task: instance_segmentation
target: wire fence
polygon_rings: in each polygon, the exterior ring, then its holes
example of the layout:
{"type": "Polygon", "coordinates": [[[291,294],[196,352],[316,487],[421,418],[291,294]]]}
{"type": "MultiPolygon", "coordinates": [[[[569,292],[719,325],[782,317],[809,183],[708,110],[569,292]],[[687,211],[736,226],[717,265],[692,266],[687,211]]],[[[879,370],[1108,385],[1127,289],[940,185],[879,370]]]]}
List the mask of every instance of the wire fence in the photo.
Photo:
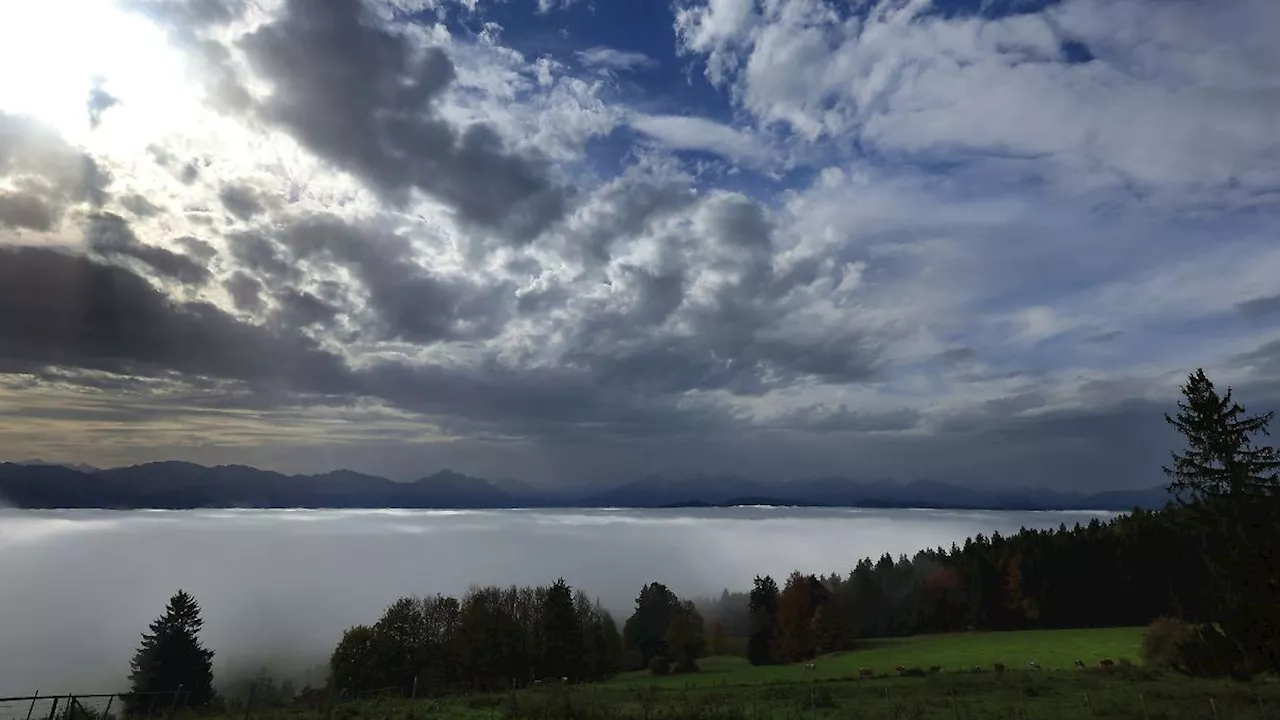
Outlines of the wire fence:
{"type": "Polygon", "coordinates": [[[114,720],[128,713],[132,716],[168,717],[186,708],[188,693],[179,689],[172,691],[144,692],[140,693],[107,693],[42,695],[38,692],[29,696],[0,697],[0,720],[114,720]]]}

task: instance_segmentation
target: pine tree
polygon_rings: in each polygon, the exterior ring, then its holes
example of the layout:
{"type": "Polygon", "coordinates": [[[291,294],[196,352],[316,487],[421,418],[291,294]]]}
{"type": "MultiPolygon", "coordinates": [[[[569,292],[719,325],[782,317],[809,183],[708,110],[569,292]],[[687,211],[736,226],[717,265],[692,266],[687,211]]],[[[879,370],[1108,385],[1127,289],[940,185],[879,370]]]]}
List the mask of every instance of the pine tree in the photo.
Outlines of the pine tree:
{"type": "Polygon", "coordinates": [[[149,632],[142,635],[142,641],[131,663],[130,683],[132,693],[125,698],[129,714],[146,714],[165,710],[176,701],[187,707],[206,707],[213,701],[212,676],[213,651],[205,649],[201,644],[198,636],[203,624],[198,603],[190,594],[180,589],[169,600],[163,615],[149,625],[149,632]],[[169,698],[156,693],[176,693],[169,698]]]}
{"type": "Polygon", "coordinates": [[[1254,445],[1253,436],[1269,435],[1268,426],[1275,412],[1251,416],[1245,415],[1245,409],[1234,400],[1231,387],[1221,398],[1202,369],[1198,369],[1181,389],[1187,401],[1178,401],[1179,411],[1175,417],[1165,416],[1165,420],[1184,436],[1188,447],[1184,453],[1172,452],[1173,468],[1162,468],[1171,481],[1169,490],[1185,503],[1201,499],[1236,497],[1275,490],[1280,482],[1280,457],[1272,447],[1254,445]]]}
{"type": "Polygon", "coordinates": [[[1234,670],[1242,674],[1280,669],[1280,560],[1273,547],[1274,519],[1280,506],[1280,456],[1273,447],[1255,443],[1255,436],[1266,436],[1274,412],[1250,416],[1234,399],[1231,388],[1221,398],[1202,369],[1195,371],[1181,389],[1186,401],[1179,401],[1177,416],[1164,418],[1185,437],[1186,451],[1172,453],[1173,467],[1162,468],[1170,479],[1169,491],[1177,496],[1190,530],[1197,535],[1212,584],[1210,590],[1216,627],[1208,626],[1203,631],[1215,636],[1219,633],[1235,648],[1238,661],[1234,670]]]}
{"type": "Polygon", "coordinates": [[[769,576],[757,576],[754,581],[754,586],[750,594],[750,635],[748,643],[748,661],[755,666],[780,662],[778,623],[779,590],[776,582],[769,576]]]}

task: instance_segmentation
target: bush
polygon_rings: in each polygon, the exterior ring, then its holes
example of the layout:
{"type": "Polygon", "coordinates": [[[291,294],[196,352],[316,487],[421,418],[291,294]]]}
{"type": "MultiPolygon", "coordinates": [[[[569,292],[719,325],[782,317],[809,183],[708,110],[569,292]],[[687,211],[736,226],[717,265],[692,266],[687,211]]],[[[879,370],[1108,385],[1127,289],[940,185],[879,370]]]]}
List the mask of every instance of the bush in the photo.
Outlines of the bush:
{"type": "Polygon", "coordinates": [[[1179,619],[1170,617],[1161,617],[1152,622],[1144,632],[1141,643],[1141,652],[1144,663],[1152,667],[1174,667],[1178,660],[1179,646],[1189,641],[1194,634],[1193,627],[1179,619]]]}
{"type": "Polygon", "coordinates": [[[660,656],[653,657],[649,664],[649,669],[652,674],[658,676],[662,676],[670,674],[671,670],[670,662],[664,657],[660,656]]]}
{"type": "Polygon", "coordinates": [[[1191,625],[1177,618],[1158,618],[1146,630],[1142,639],[1142,654],[1144,662],[1150,667],[1167,667],[1187,675],[1213,677],[1232,675],[1243,676],[1242,663],[1234,647],[1215,627],[1205,624],[1191,625]]]}

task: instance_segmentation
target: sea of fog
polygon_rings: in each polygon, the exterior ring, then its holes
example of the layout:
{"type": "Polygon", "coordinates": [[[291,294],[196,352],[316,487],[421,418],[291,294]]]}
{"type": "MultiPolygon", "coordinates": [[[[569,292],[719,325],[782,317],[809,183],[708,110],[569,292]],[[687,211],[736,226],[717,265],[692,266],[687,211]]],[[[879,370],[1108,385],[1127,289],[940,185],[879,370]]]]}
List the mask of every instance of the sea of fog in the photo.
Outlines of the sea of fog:
{"type": "Polygon", "coordinates": [[[724,588],[746,590],[757,573],[781,578],[793,570],[847,573],[860,557],[907,553],[962,541],[976,533],[1015,533],[1020,526],[1046,528],[1112,515],[1105,512],[1027,512],[769,508],[730,509],[427,511],[388,510],[22,511],[0,509],[0,696],[109,691],[121,687],[139,637],[178,587],[193,593],[204,608],[206,645],[216,651],[215,670],[223,679],[264,665],[306,681],[305,669],[321,665],[346,626],[374,621],[385,606],[400,595],[460,594],[473,584],[547,584],[560,577],[598,598],[623,621],[643,583],[660,580],[682,596],[712,595],[724,588]]]}

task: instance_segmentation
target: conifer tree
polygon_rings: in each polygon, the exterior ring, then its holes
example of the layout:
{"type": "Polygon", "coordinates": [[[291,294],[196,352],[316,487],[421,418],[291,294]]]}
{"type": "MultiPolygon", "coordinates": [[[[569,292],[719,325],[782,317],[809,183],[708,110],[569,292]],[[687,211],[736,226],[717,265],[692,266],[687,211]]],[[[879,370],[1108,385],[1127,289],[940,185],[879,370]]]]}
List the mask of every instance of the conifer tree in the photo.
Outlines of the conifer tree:
{"type": "Polygon", "coordinates": [[[1186,451],[1173,453],[1173,466],[1163,468],[1170,479],[1169,489],[1183,506],[1189,529],[1198,536],[1211,583],[1210,594],[1216,626],[1206,626],[1202,631],[1211,635],[1221,634],[1237,652],[1233,670],[1244,675],[1258,671],[1280,669],[1280,555],[1274,550],[1274,521],[1280,505],[1280,456],[1273,447],[1256,443],[1256,436],[1266,436],[1275,412],[1250,416],[1235,400],[1231,388],[1221,397],[1202,369],[1191,374],[1182,389],[1185,400],[1178,403],[1179,413],[1164,418],[1184,436],[1186,451]]]}
{"type": "Polygon", "coordinates": [[[750,618],[750,636],[748,642],[748,661],[754,665],[762,665],[780,662],[778,623],[779,590],[777,585],[771,576],[757,576],[749,598],[750,618]]]}
{"type": "Polygon", "coordinates": [[[145,633],[131,663],[130,681],[132,693],[126,697],[127,711],[133,715],[164,711],[176,700],[186,707],[206,707],[213,701],[212,676],[213,651],[203,648],[198,636],[203,624],[200,608],[194,597],[180,589],[169,600],[163,615],[149,625],[149,632],[145,633]],[[175,693],[174,697],[157,696],[156,693],[175,693]]]}
{"type": "Polygon", "coordinates": [[[1202,369],[1198,369],[1181,389],[1186,401],[1178,401],[1179,412],[1173,417],[1165,415],[1166,422],[1176,428],[1186,441],[1188,447],[1183,453],[1173,452],[1173,467],[1162,468],[1171,480],[1169,488],[1184,503],[1202,499],[1237,497],[1275,491],[1280,480],[1280,457],[1272,447],[1254,444],[1254,436],[1269,435],[1268,426],[1275,412],[1250,416],[1234,399],[1231,387],[1221,398],[1202,369]]]}

